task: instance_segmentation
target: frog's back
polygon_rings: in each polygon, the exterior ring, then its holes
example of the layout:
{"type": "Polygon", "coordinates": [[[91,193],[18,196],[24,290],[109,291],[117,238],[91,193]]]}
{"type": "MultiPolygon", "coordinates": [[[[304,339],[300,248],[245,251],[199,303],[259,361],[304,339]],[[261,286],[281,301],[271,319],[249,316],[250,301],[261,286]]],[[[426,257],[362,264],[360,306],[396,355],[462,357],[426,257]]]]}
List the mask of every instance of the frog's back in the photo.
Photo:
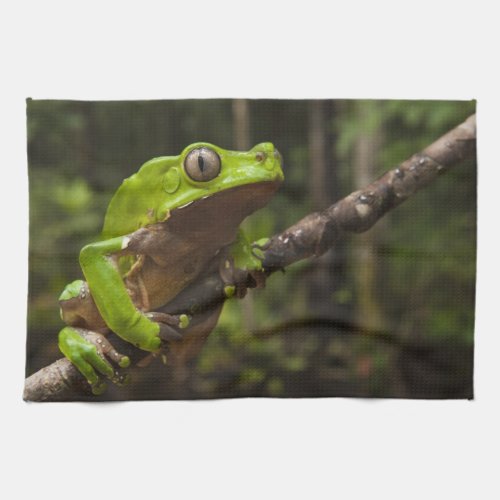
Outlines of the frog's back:
{"type": "Polygon", "coordinates": [[[162,179],[168,169],[176,163],[177,157],[160,157],[150,160],[142,165],[139,171],[123,181],[121,185],[115,193],[108,207],[105,217],[101,238],[106,239],[131,233],[141,227],[163,220],[167,214],[159,208],[167,205],[167,193],[163,190],[162,179]]]}

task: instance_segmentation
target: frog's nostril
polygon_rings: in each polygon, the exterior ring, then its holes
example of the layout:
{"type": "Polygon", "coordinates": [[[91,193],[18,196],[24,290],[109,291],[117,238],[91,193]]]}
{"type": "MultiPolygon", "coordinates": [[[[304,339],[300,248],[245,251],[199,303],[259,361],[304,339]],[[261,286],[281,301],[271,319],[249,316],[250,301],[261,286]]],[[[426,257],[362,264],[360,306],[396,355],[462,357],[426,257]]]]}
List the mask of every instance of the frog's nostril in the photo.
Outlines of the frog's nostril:
{"type": "Polygon", "coordinates": [[[256,153],[256,160],[259,162],[265,161],[266,155],[264,152],[260,151],[256,153]]]}

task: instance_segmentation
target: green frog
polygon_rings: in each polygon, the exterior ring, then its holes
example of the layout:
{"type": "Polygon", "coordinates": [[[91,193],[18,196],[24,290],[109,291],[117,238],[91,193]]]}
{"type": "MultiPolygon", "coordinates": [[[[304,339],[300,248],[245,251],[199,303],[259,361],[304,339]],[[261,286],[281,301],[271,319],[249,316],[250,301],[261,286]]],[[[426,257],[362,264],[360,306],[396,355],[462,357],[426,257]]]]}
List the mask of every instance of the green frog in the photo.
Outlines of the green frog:
{"type": "Polygon", "coordinates": [[[145,163],[138,172],[123,181],[110,202],[105,218],[101,239],[82,248],[79,259],[85,280],[77,280],[67,285],[59,298],[62,319],[68,325],[59,332],[59,348],[85,377],[95,394],[101,394],[106,388],[102,375],[115,382],[119,381],[114,365],[124,368],[130,365],[130,358],[117,352],[107,337],[110,331],[143,351],[158,353],[165,345],[178,359],[187,358],[197,352],[216,324],[222,307],[217,307],[193,321],[189,313],[171,314],[163,311],[183,293],[189,293],[190,287],[209,269],[218,269],[225,285],[223,294],[230,298],[243,284],[238,282],[238,275],[262,272],[262,261],[240,228],[242,221],[249,215],[267,204],[284,179],[281,155],[272,143],[260,143],[247,152],[229,151],[208,143],[200,142],[186,147],[180,155],[155,158],[145,163]]]}

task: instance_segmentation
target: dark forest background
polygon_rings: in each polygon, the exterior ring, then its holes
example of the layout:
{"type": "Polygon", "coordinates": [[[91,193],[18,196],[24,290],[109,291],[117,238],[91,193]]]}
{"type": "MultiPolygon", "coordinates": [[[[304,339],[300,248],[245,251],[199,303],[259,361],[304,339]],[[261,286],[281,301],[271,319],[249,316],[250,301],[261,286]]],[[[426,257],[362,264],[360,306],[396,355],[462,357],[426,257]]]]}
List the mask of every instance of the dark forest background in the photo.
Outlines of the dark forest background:
{"type": "MultiPolygon", "coordinates": [[[[459,398],[472,397],[476,230],[476,165],[470,160],[458,166],[386,216],[368,232],[345,239],[321,258],[300,262],[269,278],[265,290],[252,290],[243,301],[227,301],[219,323],[190,372],[181,393],[169,377],[168,368],[158,363],[132,371],[133,382],[125,388],[108,388],[107,399],[256,396],[337,396],[459,398]]],[[[99,102],[57,101],[27,101],[30,198],[30,240],[27,375],[60,358],[56,336],[62,325],[56,300],[67,282],[82,277],[77,260],[80,247],[98,238],[108,202],[123,179],[136,171],[148,158],[179,154],[184,147],[196,141],[209,141],[227,149],[245,150],[262,141],[272,141],[284,156],[285,183],[270,204],[245,221],[244,227],[253,239],[269,236],[291,225],[309,212],[323,208],[369,182],[427,145],[475,111],[475,102],[451,101],[396,101],[214,100],[99,102]]]]}

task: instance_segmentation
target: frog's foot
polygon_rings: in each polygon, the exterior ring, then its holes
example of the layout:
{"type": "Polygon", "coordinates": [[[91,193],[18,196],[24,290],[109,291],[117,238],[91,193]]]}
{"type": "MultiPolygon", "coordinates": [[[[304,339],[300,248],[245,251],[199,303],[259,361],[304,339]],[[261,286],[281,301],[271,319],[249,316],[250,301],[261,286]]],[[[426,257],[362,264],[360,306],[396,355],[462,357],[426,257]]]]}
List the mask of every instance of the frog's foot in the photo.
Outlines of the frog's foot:
{"type": "Polygon", "coordinates": [[[253,255],[261,261],[265,260],[264,259],[264,255],[263,252],[269,248],[271,243],[271,239],[269,238],[263,238],[261,239],[256,241],[252,243],[251,244],[251,251],[253,255]]]}
{"type": "Polygon", "coordinates": [[[224,285],[224,293],[227,298],[235,297],[241,299],[245,297],[248,289],[251,288],[264,288],[266,277],[264,272],[257,266],[246,268],[238,268],[232,259],[227,259],[219,266],[219,273],[224,285]]]}
{"type": "Polygon", "coordinates": [[[104,375],[114,383],[120,385],[128,383],[129,377],[114,369],[110,361],[116,364],[121,368],[125,368],[129,366],[130,362],[129,358],[119,353],[103,335],[95,332],[79,328],[71,327],[64,327],[59,334],[59,348],[67,358],[71,361],[87,380],[91,387],[94,394],[98,395],[104,392],[106,386],[97,373],[104,375]]]}
{"type": "Polygon", "coordinates": [[[186,314],[176,315],[172,315],[154,311],[146,313],[147,318],[159,324],[160,328],[159,335],[161,339],[164,343],[168,343],[172,341],[178,341],[183,339],[183,335],[178,331],[186,328],[189,324],[189,318],[186,314]]]}
{"type": "Polygon", "coordinates": [[[247,280],[248,272],[242,269],[236,267],[233,258],[229,258],[222,261],[219,266],[219,273],[224,285],[224,294],[226,298],[241,298],[245,297],[247,290],[246,282],[247,280]]]}

